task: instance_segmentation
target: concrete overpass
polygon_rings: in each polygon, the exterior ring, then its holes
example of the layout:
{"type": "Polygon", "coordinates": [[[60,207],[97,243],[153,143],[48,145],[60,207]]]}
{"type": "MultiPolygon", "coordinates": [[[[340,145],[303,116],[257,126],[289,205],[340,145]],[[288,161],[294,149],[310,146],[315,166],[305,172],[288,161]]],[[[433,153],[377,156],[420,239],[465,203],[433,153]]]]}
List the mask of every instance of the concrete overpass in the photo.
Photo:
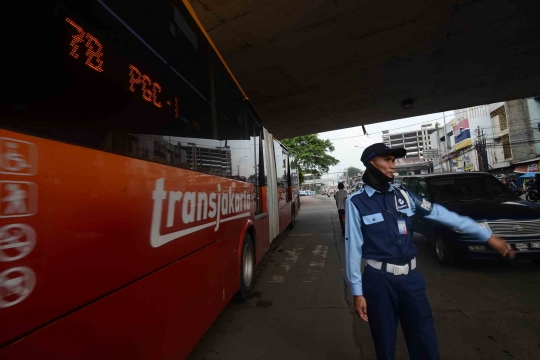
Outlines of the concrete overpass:
{"type": "Polygon", "coordinates": [[[540,20],[536,1],[514,0],[413,0],[407,1],[353,0],[189,0],[207,30],[271,132],[281,138],[354,126],[536,95],[540,95],[540,20]],[[412,108],[404,109],[403,101],[413,99],[412,108]]]}

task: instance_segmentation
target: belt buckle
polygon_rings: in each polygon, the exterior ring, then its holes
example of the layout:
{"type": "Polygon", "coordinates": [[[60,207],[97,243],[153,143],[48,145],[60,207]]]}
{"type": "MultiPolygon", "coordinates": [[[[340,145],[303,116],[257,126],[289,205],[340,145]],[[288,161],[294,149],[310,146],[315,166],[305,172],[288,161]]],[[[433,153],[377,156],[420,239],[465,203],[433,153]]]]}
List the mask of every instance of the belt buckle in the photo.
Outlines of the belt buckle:
{"type": "Polygon", "coordinates": [[[394,275],[407,275],[409,272],[409,266],[407,263],[406,265],[400,266],[394,266],[394,272],[393,270],[394,275]]]}

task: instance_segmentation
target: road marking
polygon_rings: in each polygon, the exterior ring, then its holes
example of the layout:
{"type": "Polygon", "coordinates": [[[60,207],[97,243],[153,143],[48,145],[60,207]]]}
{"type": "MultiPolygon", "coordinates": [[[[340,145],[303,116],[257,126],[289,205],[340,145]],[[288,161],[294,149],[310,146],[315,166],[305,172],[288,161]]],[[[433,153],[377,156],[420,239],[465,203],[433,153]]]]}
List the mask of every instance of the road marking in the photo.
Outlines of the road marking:
{"type": "Polygon", "coordinates": [[[328,246],[321,245],[317,245],[314,251],[312,251],[313,257],[312,261],[309,264],[308,268],[307,273],[312,275],[309,282],[315,280],[314,274],[320,273],[322,268],[324,268],[328,250],[328,246]]]}
{"type": "Polygon", "coordinates": [[[284,282],[284,277],[280,275],[273,275],[272,278],[273,279],[267,282],[274,283],[280,283],[284,282]]]}
{"type": "Polygon", "coordinates": [[[285,260],[290,262],[294,264],[295,263],[298,261],[298,258],[304,249],[304,246],[302,245],[294,245],[292,250],[286,250],[288,256],[285,260]]]}
{"type": "MultiPolygon", "coordinates": [[[[299,257],[305,248],[304,245],[294,245],[292,250],[285,250],[286,254],[286,258],[284,260],[279,266],[279,267],[284,269],[285,272],[288,272],[297,262],[299,257]]],[[[284,276],[280,275],[273,275],[272,279],[268,282],[274,283],[279,282],[277,283],[284,282],[284,276]]]]}

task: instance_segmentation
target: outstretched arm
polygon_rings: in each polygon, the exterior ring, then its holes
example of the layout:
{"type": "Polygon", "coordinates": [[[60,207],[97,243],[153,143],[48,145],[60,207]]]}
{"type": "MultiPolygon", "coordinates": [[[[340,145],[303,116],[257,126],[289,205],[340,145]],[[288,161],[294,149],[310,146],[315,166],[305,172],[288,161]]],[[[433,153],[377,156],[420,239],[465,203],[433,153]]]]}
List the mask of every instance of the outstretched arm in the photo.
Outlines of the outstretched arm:
{"type": "Polygon", "coordinates": [[[515,253],[511,248],[509,249],[505,240],[492,234],[491,230],[483,226],[469,217],[463,216],[449,210],[442,206],[437,204],[433,204],[414,193],[408,192],[409,197],[411,200],[411,208],[414,213],[439,223],[448,227],[454,228],[475,238],[480,242],[488,244],[503,256],[507,256],[512,259],[515,257],[515,253]]]}

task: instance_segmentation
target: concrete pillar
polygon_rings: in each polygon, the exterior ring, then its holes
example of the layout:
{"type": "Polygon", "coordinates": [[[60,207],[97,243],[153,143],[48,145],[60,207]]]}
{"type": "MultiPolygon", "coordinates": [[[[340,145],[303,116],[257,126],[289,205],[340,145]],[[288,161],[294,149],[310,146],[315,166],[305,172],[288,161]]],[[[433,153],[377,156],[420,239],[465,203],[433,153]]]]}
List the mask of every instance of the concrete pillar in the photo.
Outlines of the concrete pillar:
{"type": "Polygon", "coordinates": [[[531,125],[529,112],[526,99],[519,99],[505,102],[505,107],[509,133],[509,137],[512,153],[512,162],[518,162],[534,158],[536,155],[533,132],[531,125]]]}

